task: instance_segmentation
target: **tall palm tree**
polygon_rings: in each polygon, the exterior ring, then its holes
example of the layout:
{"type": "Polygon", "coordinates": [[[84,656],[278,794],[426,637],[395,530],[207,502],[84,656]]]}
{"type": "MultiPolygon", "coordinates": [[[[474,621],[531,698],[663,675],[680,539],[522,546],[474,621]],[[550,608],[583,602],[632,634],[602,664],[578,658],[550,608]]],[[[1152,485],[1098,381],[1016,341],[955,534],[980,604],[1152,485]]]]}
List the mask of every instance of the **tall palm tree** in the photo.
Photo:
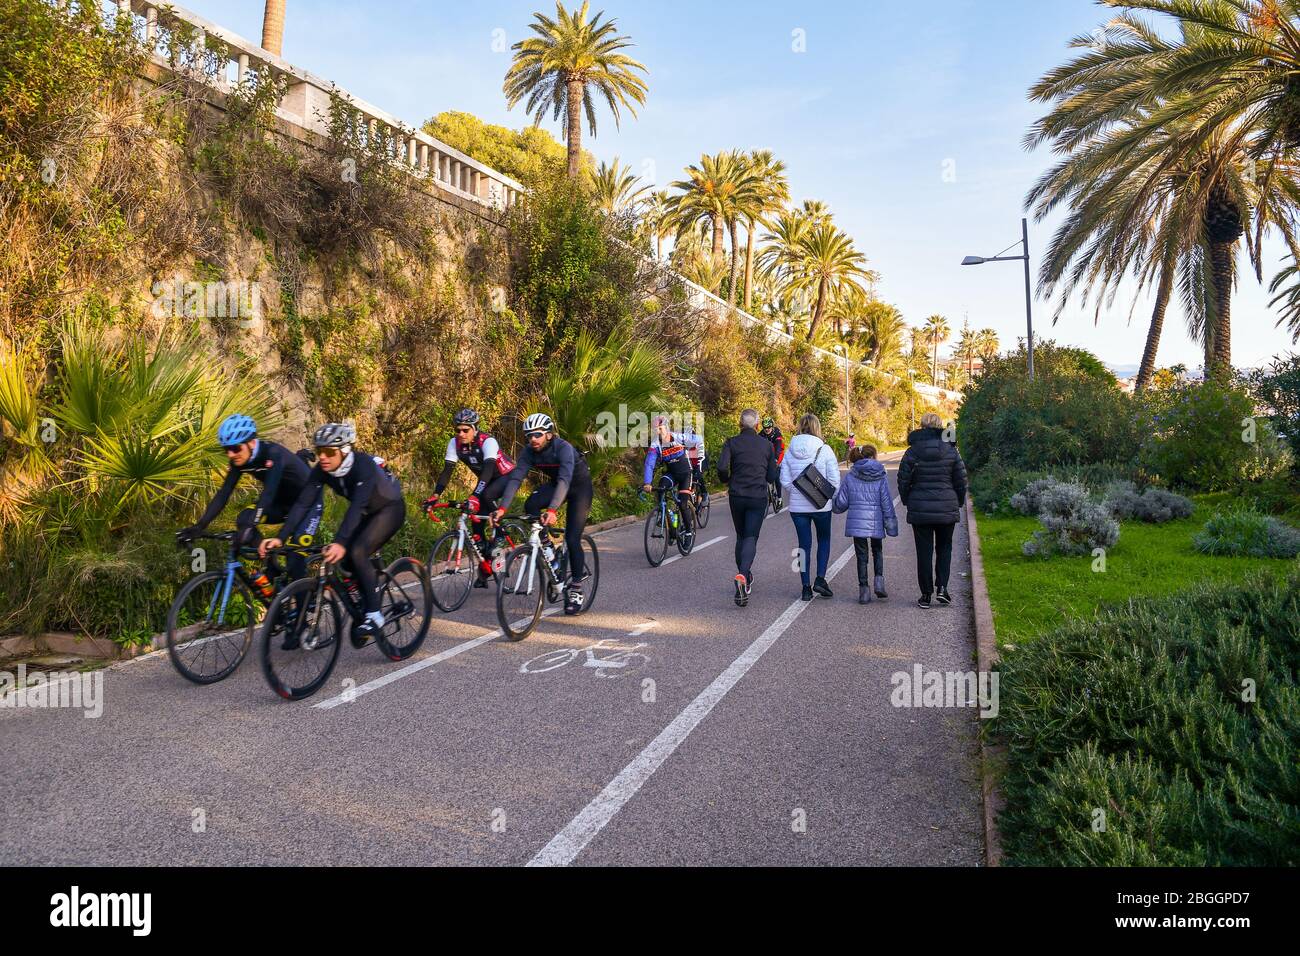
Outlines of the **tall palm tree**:
{"type": "Polygon", "coordinates": [[[282,56],[282,45],[285,16],[286,0],[265,0],[264,7],[264,17],[261,47],[277,56],[282,56]]]}
{"type": "Polygon", "coordinates": [[[669,194],[664,190],[652,192],[643,205],[641,222],[643,230],[652,240],[656,260],[662,260],[662,239],[672,234],[669,194]]]}
{"type": "Polygon", "coordinates": [[[976,353],[985,367],[998,353],[1000,345],[997,333],[992,329],[985,328],[979,331],[975,336],[976,353]]]}
{"type": "Polygon", "coordinates": [[[874,366],[885,370],[897,366],[902,355],[906,325],[902,314],[895,306],[873,299],[867,303],[860,316],[860,334],[868,349],[867,359],[874,366]]]}
{"type": "Polygon", "coordinates": [[[735,152],[725,151],[714,155],[703,155],[699,163],[686,168],[687,178],[670,184],[680,193],[672,197],[672,213],[678,225],[678,235],[684,234],[703,221],[708,221],[712,230],[712,254],[715,259],[722,260],[724,230],[735,215],[737,197],[747,192],[752,186],[752,179],[735,152]]]}
{"type": "Polygon", "coordinates": [[[618,35],[614,19],[602,23],[603,12],[588,20],[588,0],[576,11],[570,12],[557,0],[554,20],[538,12],[530,27],[537,35],[513,44],[515,53],[503,85],[509,109],[526,99],[525,108],[538,126],[550,108],[553,120],[566,113],[565,132],[569,179],[577,179],[581,166],[582,117],[585,113],[590,134],[596,136],[595,96],[603,97],[618,127],[623,108],[636,117],[635,105],[644,105],[648,85],[635,71],[648,72],[646,66],[618,51],[632,46],[629,37],[618,35]]]}
{"type": "Polygon", "coordinates": [[[814,305],[807,336],[809,342],[814,338],[827,307],[837,293],[847,288],[875,281],[878,275],[866,267],[866,257],[854,248],[852,238],[827,222],[816,225],[802,236],[798,248],[800,259],[791,285],[794,290],[814,290],[814,305]]]}
{"type": "Polygon", "coordinates": [[[931,372],[931,377],[934,384],[938,385],[937,366],[937,353],[939,345],[946,341],[950,338],[951,332],[947,319],[937,314],[926,318],[923,333],[926,343],[933,348],[933,358],[931,372]]]}
{"type": "Polygon", "coordinates": [[[643,196],[649,190],[648,186],[638,186],[640,179],[632,174],[631,167],[622,165],[616,156],[610,165],[602,161],[595,172],[591,174],[591,183],[594,197],[600,208],[608,215],[616,215],[630,209],[634,209],[641,201],[643,196]]]}
{"type": "Polygon", "coordinates": [[[743,308],[747,313],[751,309],[753,284],[756,230],[759,225],[768,226],[770,213],[780,211],[789,200],[789,185],[784,163],[776,159],[771,150],[757,150],[750,153],[747,160],[751,177],[754,181],[753,189],[743,204],[741,214],[745,221],[746,241],[743,308]]]}
{"type": "Polygon", "coordinates": [[[954,349],[954,356],[960,360],[964,360],[967,364],[967,378],[973,377],[973,363],[977,353],[977,334],[969,327],[968,323],[964,323],[961,335],[954,349]]]}

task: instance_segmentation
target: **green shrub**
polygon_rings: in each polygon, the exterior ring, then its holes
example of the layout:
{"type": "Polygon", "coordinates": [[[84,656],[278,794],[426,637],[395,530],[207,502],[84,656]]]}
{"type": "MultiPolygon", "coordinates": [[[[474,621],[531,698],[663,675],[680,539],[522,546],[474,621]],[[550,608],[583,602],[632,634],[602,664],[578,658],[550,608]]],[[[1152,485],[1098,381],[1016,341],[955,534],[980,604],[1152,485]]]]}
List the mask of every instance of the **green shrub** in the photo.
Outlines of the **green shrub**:
{"type": "Polygon", "coordinates": [[[1052,478],[1061,482],[1079,484],[1089,488],[1104,488],[1118,481],[1127,481],[1142,489],[1152,483],[1153,476],[1132,465],[1106,464],[1061,466],[1043,470],[1026,470],[1010,467],[1002,459],[995,458],[979,471],[972,473],[970,481],[970,494],[978,507],[989,514],[1012,510],[1010,499],[1036,480],[1052,478]]]}
{"type": "Polygon", "coordinates": [[[1272,517],[1244,509],[1238,509],[1216,513],[1195,537],[1194,544],[1199,551],[1212,555],[1235,555],[1266,558],[1293,558],[1300,554],[1300,531],[1272,517]]]}
{"type": "Polygon", "coordinates": [[[1028,380],[1025,350],[990,361],[983,377],[969,388],[958,418],[958,437],[969,467],[977,473],[996,458],[1012,469],[1043,471],[1064,465],[1129,462],[1138,450],[1138,424],[1134,402],[1119,389],[1116,379],[1089,352],[1061,347],[1047,340],[1035,347],[1035,380],[1028,380]]]}
{"type": "Polygon", "coordinates": [[[1293,467],[1300,468],[1300,354],[1292,354],[1285,357],[1278,357],[1266,368],[1256,370],[1247,376],[1246,383],[1255,399],[1270,411],[1270,420],[1276,433],[1286,436],[1293,453],[1293,467]]]}
{"type": "Polygon", "coordinates": [[[1172,485],[1199,491],[1211,491],[1229,488],[1240,482],[1243,467],[1252,454],[1252,447],[1245,439],[1253,411],[1253,404],[1249,395],[1240,387],[1223,385],[1214,381],[1176,381],[1168,388],[1151,390],[1144,398],[1149,429],[1140,453],[1141,462],[1172,485]]]}
{"type": "Polygon", "coordinates": [[[1282,576],[1261,575],[1243,584],[1197,588],[1170,598],[1137,600],[1088,620],[1074,621],[1008,653],[1000,663],[1000,712],[988,729],[1007,746],[1008,762],[1001,784],[1007,802],[999,821],[1009,865],[1196,865],[1296,866],[1300,859],[1300,572],[1282,576]]]}

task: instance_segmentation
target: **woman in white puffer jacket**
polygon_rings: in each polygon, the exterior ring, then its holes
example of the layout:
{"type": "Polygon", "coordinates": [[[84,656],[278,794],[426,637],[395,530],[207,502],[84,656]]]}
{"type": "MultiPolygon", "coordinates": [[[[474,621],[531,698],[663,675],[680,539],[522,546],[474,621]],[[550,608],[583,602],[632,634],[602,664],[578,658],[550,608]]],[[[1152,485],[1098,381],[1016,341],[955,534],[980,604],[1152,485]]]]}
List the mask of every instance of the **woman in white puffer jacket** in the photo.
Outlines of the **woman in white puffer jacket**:
{"type": "Polygon", "coordinates": [[[828,598],[833,596],[825,578],[831,547],[831,526],[834,491],[824,506],[817,509],[793,484],[810,464],[837,490],[840,480],[839,463],[833,450],[821,437],[822,431],[818,417],[810,413],[801,417],[798,432],[791,440],[781,464],[780,480],[796,530],[802,557],[801,563],[802,599],[808,601],[813,599],[814,592],[828,598]],[[817,533],[816,577],[811,579],[809,564],[814,526],[817,533]]]}

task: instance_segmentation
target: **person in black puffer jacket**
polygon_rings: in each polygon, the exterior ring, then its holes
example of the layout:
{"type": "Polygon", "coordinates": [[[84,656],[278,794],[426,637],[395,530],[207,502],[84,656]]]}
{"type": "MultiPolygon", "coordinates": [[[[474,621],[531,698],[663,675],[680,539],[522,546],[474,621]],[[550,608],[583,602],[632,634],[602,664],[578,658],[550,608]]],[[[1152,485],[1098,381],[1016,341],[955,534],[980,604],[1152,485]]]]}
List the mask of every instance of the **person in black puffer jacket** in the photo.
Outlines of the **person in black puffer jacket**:
{"type": "Polygon", "coordinates": [[[945,606],[951,603],[948,585],[951,563],[953,533],[965,503],[968,485],[966,468],[955,444],[945,440],[942,421],[936,413],[927,413],[921,420],[921,428],[909,434],[908,445],[898,471],[899,498],[907,509],[907,521],[912,527],[916,545],[920,591],[919,607],[929,608],[933,597],[945,606]]]}

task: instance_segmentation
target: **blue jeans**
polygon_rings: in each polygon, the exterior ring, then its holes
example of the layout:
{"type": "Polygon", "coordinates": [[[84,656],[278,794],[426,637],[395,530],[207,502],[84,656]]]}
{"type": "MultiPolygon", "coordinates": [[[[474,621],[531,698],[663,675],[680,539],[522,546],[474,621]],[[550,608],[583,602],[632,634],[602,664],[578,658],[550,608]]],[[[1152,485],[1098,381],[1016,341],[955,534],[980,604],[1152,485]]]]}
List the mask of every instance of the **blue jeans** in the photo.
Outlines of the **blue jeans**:
{"type": "Polygon", "coordinates": [[[806,558],[811,554],[812,530],[816,526],[818,543],[817,548],[816,577],[824,579],[829,559],[831,546],[831,530],[832,512],[798,513],[791,512],[791,516],[796,529],[799,547],[805,557],[801,564],[801,578],[804,586],[810,586],[809,560],[806,558]]]}

